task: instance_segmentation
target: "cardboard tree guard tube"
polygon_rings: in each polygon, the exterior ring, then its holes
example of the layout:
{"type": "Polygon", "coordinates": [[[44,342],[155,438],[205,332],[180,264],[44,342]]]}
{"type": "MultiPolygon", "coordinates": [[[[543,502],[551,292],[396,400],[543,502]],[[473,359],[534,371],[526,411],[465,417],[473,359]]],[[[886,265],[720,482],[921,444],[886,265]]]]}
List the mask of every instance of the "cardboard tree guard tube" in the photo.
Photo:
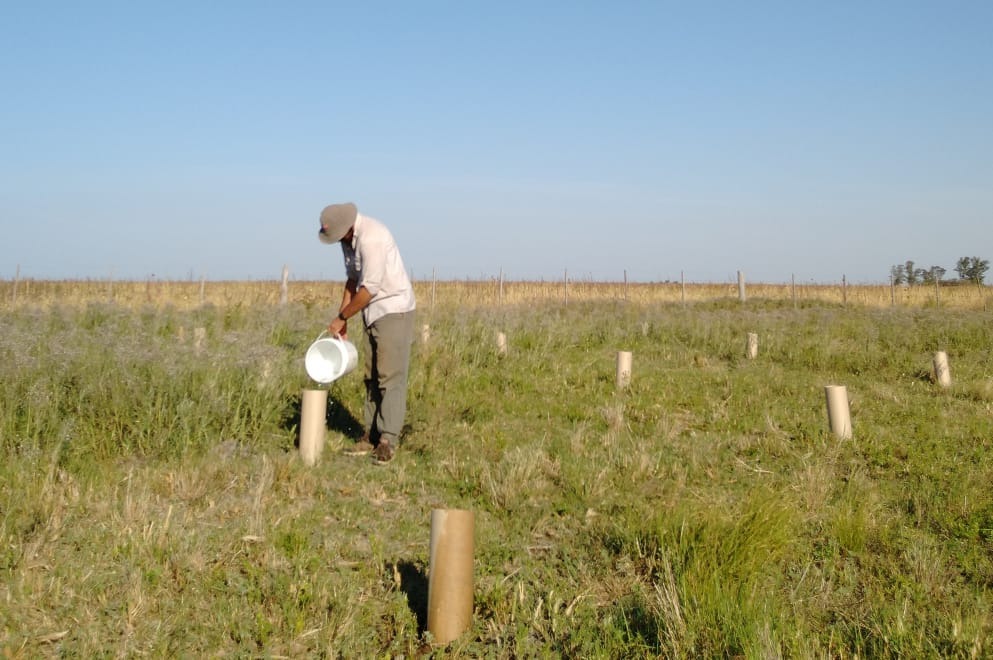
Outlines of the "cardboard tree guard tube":
{"type": "Polygon", "coordinates": [[[302,391],[301,408],[301,420],[299,430],[299,449],[301,457],[306,465],[313,466],[319,459],[323,449],[326,433],[326,417],[328,394],[328,389],[306,389],[302,391]]]}
{"type": "Polygon", "coordinates": [[[827,385],[825,390],[830,429],[838,439],[852,439],[852,427],[848,395],[846,386],[840,385],[827,385]]]}
{"type": "Polygon", "coordinates": [[[427,626],[435,643],[446,644],[458,638],[471,624],[473,607],[474,515],[472,511],[452,509],[437,509],[432,511],[431,520],[427,626]]]}
{"type": "Polygon", "coordinates": [[[935,382],[942,387],[951,387],[951,377],[947,354],[945,351],[936,351],[933,357],[933,367],[935,382]]]}
{"type": "Polygon", "coordinates": [[[630,351],[618,351],[616,361],[616,388],[623,389],[629,386],[631,381],[633,355],[630,351]]]}
{"type": "Polygon", "coordinates": [[[746,357],[749,359],[755,359],[758,354],[758,333],[747,333],[746,346],[746,357]]]}

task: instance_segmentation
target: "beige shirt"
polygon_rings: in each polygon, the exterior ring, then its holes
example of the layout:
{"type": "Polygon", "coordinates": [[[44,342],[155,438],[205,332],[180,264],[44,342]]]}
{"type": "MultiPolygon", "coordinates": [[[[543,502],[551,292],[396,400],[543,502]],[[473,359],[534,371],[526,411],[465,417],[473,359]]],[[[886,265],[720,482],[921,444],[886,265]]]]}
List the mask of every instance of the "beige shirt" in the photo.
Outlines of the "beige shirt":
{"type": "Polygon", "coordinates": [[[357,288],[365,287],[372,297],[370,303],[363,311],[364,322],[367,327],[386,314],[408,312],[414,310],[416,306],[413,289],[395,241],[389,230],[378,220],[358,213],[356,218],[352,242],[341,242],[348,279],[356,282],[357,288]]]}

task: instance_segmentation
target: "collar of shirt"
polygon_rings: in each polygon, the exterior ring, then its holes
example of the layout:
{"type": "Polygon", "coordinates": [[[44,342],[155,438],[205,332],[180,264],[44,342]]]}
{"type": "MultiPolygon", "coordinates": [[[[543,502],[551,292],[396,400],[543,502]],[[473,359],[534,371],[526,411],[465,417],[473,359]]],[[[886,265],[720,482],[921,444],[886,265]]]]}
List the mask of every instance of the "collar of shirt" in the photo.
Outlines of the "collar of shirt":
{"type": "Polygon", "coordinates": [[[360,213],[357,213],[355,222],[353,224],[353,231],[352,238],[350,242],[350,246],[354,251],[359,234],[360,233],[364,218],[360,213]]]}

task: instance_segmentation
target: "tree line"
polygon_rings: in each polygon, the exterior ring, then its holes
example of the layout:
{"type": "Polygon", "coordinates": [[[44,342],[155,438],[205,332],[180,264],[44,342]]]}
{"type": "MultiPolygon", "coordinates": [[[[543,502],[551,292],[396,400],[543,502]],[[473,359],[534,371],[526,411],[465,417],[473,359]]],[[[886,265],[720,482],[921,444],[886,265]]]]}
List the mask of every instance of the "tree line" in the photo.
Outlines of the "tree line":
{"type": "MultiPolygon", "coordinates": [[[[942,283],[947,270],[940,266],[932,266],[928,268],[917,267],[914,261],[909,260],[902,264],[891,266],[890,273],[893,283],[897,285],[910,285],[942,283]]],[[[958,276],[958,280],[945,283],[961,283],[970,282],[981,285],[990,266],[990,261],[973,256],[974,257],[962,257],[958,260],[954,269],[958,276]]]]}

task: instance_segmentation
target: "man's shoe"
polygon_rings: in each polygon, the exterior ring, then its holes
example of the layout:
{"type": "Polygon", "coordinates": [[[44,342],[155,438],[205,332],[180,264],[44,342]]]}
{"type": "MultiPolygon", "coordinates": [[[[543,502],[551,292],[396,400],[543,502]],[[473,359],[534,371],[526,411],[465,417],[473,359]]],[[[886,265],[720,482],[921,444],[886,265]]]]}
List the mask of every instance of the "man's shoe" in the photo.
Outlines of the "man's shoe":
{"type": "Polygon", "coordinates": [[[392,460],[395,454],[395,449],[391,443],[383,437],[373,451],[373,457],[376,464],[380,465],[384,465],[392,460]]]}

